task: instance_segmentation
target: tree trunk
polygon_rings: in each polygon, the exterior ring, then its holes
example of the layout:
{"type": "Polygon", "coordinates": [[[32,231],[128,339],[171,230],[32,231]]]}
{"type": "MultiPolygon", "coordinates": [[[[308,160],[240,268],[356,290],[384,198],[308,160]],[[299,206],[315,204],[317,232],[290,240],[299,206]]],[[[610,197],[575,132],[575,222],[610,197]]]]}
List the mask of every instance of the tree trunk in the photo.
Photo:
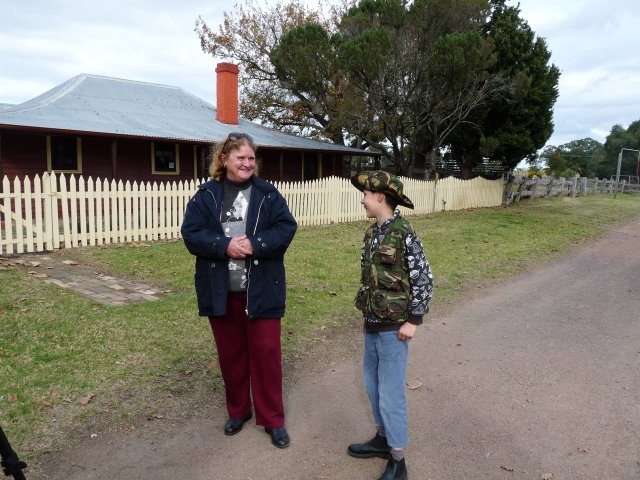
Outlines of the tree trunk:
{"type": "Polygon", "coordinates": [[[460,163],[461,175],[461,179],[471,179],[474,177],[473,168],[479,163],[480,159],[480,155],[467,152],[463,152],[462,162],[460,163]]]}
{"type": "Polygon", "coordinates": [[[429,164],[425,166],[425,180],[429,180],[433,174],[435,176],[437,168],[437,162],[438,156],[439,146],[436,141],[433,141],[429,159],[429,164]]]}

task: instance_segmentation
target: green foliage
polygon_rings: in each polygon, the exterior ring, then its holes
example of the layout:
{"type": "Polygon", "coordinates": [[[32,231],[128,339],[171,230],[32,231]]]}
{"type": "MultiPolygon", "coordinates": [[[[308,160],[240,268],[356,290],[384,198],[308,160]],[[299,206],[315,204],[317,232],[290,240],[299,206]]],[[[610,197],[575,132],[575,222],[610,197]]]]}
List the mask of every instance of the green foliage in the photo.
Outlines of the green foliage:
{"type": "Polygon", "coordinates": [[[389,32],[381,28],[367,28],[356,36],[350,37],[338,36],[339,40],[339,44],[338,59],[342,68],[356,78],[366,83],[370,81],[369,77],[370,72],[378,72],[385,68],[389,60],[389,56],[392,47],[389,32]]]}
{"type": "Polygon", "coordinates": [[[627,129],[619,125],[614,125],[606,139],[604,146],[605,156],[599,166],[599,170],[603,176],[609,177],[615,175],[617,169],[618,155],[622,152],[622,158],[620,174],[623,176],[630,175],[637,175],[638,161],[639,157],[637,152],[633,151],[621,151],[623,148],[634,150],[640,150],[640,119],[631,123],[627,129]]]}
{"type": "Polygon", "coordinates": [[[547,160],[548,171],[549,175],[559,177],[563,174],[567,167],[566,162],[560,152],[555,151],[550,154],[547,160]]]}
{"type": "Polygon", "coordinates": [[[449,142],[451,157],[458,163],[463,179],[474,176],[474,169],[483,161],[483,157],[499,162],[505,170],[512,169],[524,158],[534,156],[538,149],[542,148],[553,132],[552,113],[558,93],[559,68],[549,63],[551,54],[544,39],[537,38],[525,20],[520,17],[520,8],[507,6],[505,0],[493,0],[491,16],[483,30],[484,34],[495,46],[495,64],[492,71],[502,76],[508,87],[508,92],[492,97],[487,107],[474,112],[467,123],[461,125],[452,136],[449,142]]]}
{"type": "Polygon", "coordinates": [[[327,80],[333,73],[333,52],[329,37],[323,27],[316,23],[309,23],[288,31],[283,35],[278,46],[271,51],[271,61],[275,68],[276,74],[279,80],[290,85],[291,90],[298,91],[314,92],[315,96],[327,88],[327,80]]]}
{"type": "MultiPolygon", "coordinates": [[[[487,66],[482,63],[485,44],[480,32],[470,31],[453,33],[437,38],[434,44],[433,50],[429,58],[428,71],[433,80],[448,83],[452,89],[464,87],[469,81],[469,77],[477,74],[477,68],[487,66]]],[[[452,97],[451,102],[456,101],[452,97]]]]}

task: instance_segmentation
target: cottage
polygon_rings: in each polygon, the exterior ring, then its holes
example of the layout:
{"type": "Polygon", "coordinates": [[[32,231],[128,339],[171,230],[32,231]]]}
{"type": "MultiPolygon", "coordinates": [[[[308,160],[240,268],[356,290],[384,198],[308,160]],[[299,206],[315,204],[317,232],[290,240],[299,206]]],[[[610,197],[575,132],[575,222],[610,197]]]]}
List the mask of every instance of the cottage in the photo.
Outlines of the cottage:
{"type": "Polygon", "coordinates": [[[374,153],[282,133],[240,118],[238,114],[238,66],[222,62],[217,67],[217,108],[177,87],[85,74],[78,75],[36,98],[15,106],[3,105],[0,109],[0,177],[31,176],[47,172],[66,173],[110,180],[158,181],[199,179],[207,176],[209,151],[215,143],[225,139],[230,132],[241,131],[250,134],[259,146],[258,155],[261,167],[261,176],[272,181],[305,181],[334,175],[347,176],[352,156],[364,157],[377,156],[374,153]]]}

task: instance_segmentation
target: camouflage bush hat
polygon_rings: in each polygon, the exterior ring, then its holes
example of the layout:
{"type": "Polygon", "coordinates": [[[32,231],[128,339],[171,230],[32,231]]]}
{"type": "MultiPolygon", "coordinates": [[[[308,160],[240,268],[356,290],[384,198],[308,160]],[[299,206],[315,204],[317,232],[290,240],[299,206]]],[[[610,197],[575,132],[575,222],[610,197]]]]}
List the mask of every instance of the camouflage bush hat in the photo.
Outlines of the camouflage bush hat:
{"type": "Polygon", "coordinates": [[[408,197],[403,194],[403,184],[397,177],[385,171],[379,170],[380,171],[356,175],[351,178],[351,183],[360,191],[368,190],[376,192],[380,192],[390,196],[396,200],[398,204],[414,210],[414,205],[408,197]]]}

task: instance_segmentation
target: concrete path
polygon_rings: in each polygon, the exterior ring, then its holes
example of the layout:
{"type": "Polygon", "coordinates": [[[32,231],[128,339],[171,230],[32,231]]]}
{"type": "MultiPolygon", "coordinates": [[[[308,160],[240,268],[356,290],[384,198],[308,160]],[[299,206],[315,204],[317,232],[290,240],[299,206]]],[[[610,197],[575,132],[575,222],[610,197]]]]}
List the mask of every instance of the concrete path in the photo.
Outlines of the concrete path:
{"type": "MultiPolygon", "coordinates": [[[[442,317],[435,312],[412,342],[409,379],[422,381],[423,386],[409,392],[411,437],[407,460],[411,480],[476,479],[639,480],[640,472],[640,219],[617,229],[561,259],[479,292],[442,317]]],[[[237,436],[225,437],[221,429],[227,414],[219,403],[184,421],[159,421],[127,433],[99,433],[97,438],[79,439],[78,444],[41,460],[47,479],[189,479],[193,480],[256,479],[377,479],[385,466],[382,459],[355,460],[346,455],[347,444],[368,439],[374,433],[360,374],[361,346],[342,358],[316,365],[286,385],[288,424],[293,443],[286,451],[273,448],[263,430],[249,423],[237,436]]]]}

